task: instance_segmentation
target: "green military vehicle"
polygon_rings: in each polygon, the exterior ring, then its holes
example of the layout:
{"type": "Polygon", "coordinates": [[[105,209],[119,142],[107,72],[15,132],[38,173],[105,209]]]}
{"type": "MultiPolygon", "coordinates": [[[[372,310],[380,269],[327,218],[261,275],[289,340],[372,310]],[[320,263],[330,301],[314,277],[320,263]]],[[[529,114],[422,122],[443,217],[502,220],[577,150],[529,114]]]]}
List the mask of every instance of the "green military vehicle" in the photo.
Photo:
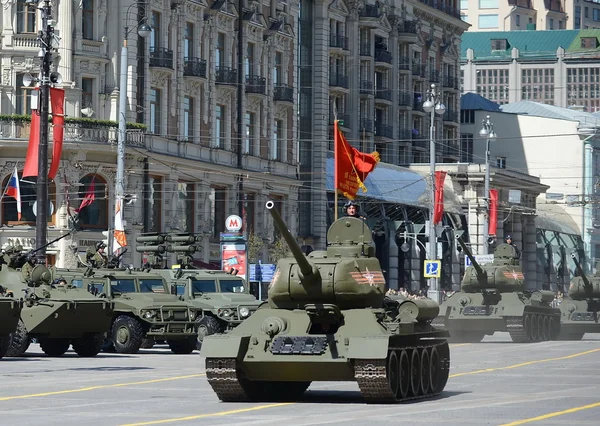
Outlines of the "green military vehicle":
{"type": "Polygon", "coordinates": [[[195,309],[172,294],[166,281],[159,275],[129,269],[109,268],[96,269],[89,267],[85,269],[57,269],[55,273],[72,285],[83,288],[101,300],[107,300],[114,303],[114,313],[111,318],[105,350],[128,354],[137,353],[147,339],[155,339],[166,340],[172,352],[178,354],[189,354],[196,348],[197,328],[195,309]]]}
{"type": "MultiPolygon", "coordinates": [[[[71,346],[78,355],[84,357],[94,357],[100,352],[104,338],[104,333],[109,329],[114,306],[111,301],[99,299],[84,290],[52,281],[52,272],[44,265],[34,265],[31,259],[36,250],[25,254],[16,252],[3,256],[4,261],[0,268],[0,282],[5,290],[24,301],[16,329],[12,334],[6,356],[23,356],[34,337],[46,355],[55,357],[63,355],[71,346]]],[[[69,234],[65,234],[47,245],[53,243],[69,234]]],[[[9,322],[15,321],[12,316],[9,322]]]]}
{"type": "Polygon", "coordinates": [[[9,349],[12,337],[12,335],[17,329],[23,304],[22,300],[15,298],[13,293],[0,285],[0,358],[4,357],[9,349]]]}
{"type": "Polygon", "coordinates": [[[194,245],[195,237],[191,235],[163,235],[152,237],[139,237],[137,241],[151,245],[137,245],[136,250],[140,252],[148,253],[155,257],[153,264],[159,268],[151,272],[162,275],[171,286],[172,292],[198,310],[198,347],[199,349],[205,336],[229,331],[253,314],[263,302],[259,302],[249,291],[249,286],[242,278],[223,271],[192,269],[191,264],[192,260],[191,255],[196,250],[194,245]],[[170,269],[162,269],[162,259],[156,259],[165,252],[178,253],[178,265],[170,269]],[[172,243],[187,244],[185,245],[176,245],[172,243]]]}
{"type": "Polygon", "coordinates": [[[508,244],[500,244],[494,249],[494,262],[482,266],[478,264],[472,253],[460,237],[456,237],[458,242],[473,264],[467,267],[461,286],[461,291],[454,293],[443,302],[440,308],[440,316],[434,320],[433,325],[444,327],[450,332],[452,342],[480,342],[485,335],[493,335],[495,331],[509,332],[513,342],[522,343],[555,340],[560,332],[560,310],[550,306],[555,294],[550,291],[527,291],[524,287],[524,275],[514,247],[508,244]]]}
{"type": "Polygon", "coordinates": [[[561,329],[557,340],[582,340],[584,333],[600,333],[599,313],[600,311],[600,261],[596,265],[596,272],[594,276],[588,278],[584,272],[574,252],[571,256],[575,263],[580,275],[573,278],[570,283],[568,294],[564,296],[559,308],[561,312],[561,329]]]}
{"type": "Polygon", "coordinates": [[[386,297],[386,283],[372,244],[372,233],[362,220],[352,217],[344,217],[334,222],[327,232],[327,251],[315,251],[306,257],[274,207],[274,202],[268,201],[267,207],[293,255],[279,261],[268,292],[268,302],[260,307],[253,315],[228,333],[205,336],[200,355],[206,358],[206,378],[221,401],[245,401],[294,400],[300,397],[313,381],[356,381],[365,400],[370,403],[393,403],[412,399],[429,398],[442,392],[448,380],[450,356],[447,340],[448,332],[431,327],[430,321],[438,315],[439,305],[431,300],[407,300],[401,297],[386,297]]]}

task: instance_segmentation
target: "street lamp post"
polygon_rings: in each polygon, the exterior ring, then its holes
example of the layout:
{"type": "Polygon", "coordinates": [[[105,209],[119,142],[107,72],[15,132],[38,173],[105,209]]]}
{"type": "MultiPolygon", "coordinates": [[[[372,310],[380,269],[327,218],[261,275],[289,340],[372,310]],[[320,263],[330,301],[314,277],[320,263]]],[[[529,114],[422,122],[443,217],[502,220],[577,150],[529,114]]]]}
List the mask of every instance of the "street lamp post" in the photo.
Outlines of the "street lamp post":
{"type": "Polygon", "coordinates": [[[489,195],[490,191],[490,143],[496,139],[496,134],[494,131],[494,124],[490,121],[490,117],[488,114],[485,119],[482,120],[482,128],[479,133],[480,136],[486,136],[486,149],[485,158],[486,164],[485,177],[484,198],[486,202],[486,220],[484,226],[484,235],[483,254],[489,254],[489,241],[490,211],[489,213],[490,205],[490,199],[489,195]]]}
{"type": "MultiPolygon", "coordinates": [[[[122,201],[124,197],[125,152],[126,134],[127,93],[128,87],[127,71],[128,61],[128,50],[127,45],[128,37],[131,32],[127,25],[129,13],[133,6],[145,6],[145,2],[134,2],[126,9],[123,45],[121,51],[120,73],[119,94],[119,111],[118,134],[117,159],[116,185],[115,188],[115,205],[122,205],[122,201]]],[[[147,23],[143,22],[137,26],[139,36],[146,38],[150,35],[152,29],[147,23]]],[[[110,245],[111,236],[108,236],[110,245]]]]}
{"type": "MultiPolygon", "coordinates": [[[[429,260],[433,260],[437,259],[436,250],[437,252],[437,240],[435,227],[433,219],[435,208],[435,165],[436,161],[435,146],[435,114],[443,115],[447,109],[441,101],[441,94],[436,91],[436,85],[431,83],[431,88],[427,93],[427,98],[423,105],[423,110],[430,115],[430,168],[431,190],[431,199],[429,223],[429,260]]],[[[428,297],[439,303],[440,302],[438,278],[430,278],[428,297]]]]}

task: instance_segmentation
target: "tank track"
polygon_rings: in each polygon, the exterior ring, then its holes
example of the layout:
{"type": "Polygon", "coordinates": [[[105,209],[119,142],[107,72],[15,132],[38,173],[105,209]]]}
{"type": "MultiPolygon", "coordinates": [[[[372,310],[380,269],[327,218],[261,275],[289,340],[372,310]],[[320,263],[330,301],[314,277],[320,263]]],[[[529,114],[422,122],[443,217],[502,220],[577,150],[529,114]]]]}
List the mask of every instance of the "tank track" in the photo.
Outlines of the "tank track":
{"type": "MultiPolygon", "coordinates": [[[[432,397],[439,394],[444,388],[448,379],[450,363],[450,356],[448,344],[444,341],[431,341],[430,344],[418,346],[390,348],[390,353],[395,350],[405,350],[410,351],[428,349],[435,347],[438,349],[439,363],[439,381],[436,389],[431,389],[426,393],[421,392],[402,398],[397,398],[388,381],[387,370],[387,359],[359,360],[354,360],[354,376],[367,403],[392,403],[432,397]]],[[[240,373],[237,367],[237,360],[233,358],[215,358],[206,360],[206,377],[213,390],[221,401],[228,402],[243,402],[254,401],[263,396],[258,390],[259,383],[248,382],[240,377],[240,373]]]]}
{"type": "Polygon", "coordinates": [[[428,398],[438,395],[442,392],[448,379],[450,364],[450,359],[449,348],[447,342],[441,342],[436,344],[390,348],[390,352],[403,350],[410,351],[428,349],[435,347],[439,350],[440,360],[440,373],[439,384],[436,389],[429,389],[427,393],[419,393],[398,398],[392,389],[388,380],[387,371],[387,359],[367,359],[355,360],[354,365],[354,376],[359,386],[361,393],[367,403],[394,403],[412,400],[428,398]]]}
{"type": "Polygon", "coordinates": [[[557,339],[560,329],[560,317],[553,314],[537,313],[533,312],[531,313],[527,313],[522,316],[516,317],[506,317],[506,328],[510,335],[513,342],[518,343],[528,343],[553,340],[557,339]],[[540,321],[539,316],[542,322],[548,321],[548,330],[545,329],[540,332],[537,326],[532,328],[526,321],[527,317],[529,322],[533,317],[536,322],[540,321]]]}

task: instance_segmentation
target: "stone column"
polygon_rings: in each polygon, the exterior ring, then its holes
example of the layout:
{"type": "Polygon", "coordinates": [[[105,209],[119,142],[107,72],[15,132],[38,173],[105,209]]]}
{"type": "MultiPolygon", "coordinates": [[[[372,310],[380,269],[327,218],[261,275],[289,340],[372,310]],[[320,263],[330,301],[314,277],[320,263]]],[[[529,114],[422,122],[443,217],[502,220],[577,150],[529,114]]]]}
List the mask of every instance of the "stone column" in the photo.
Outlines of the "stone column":
{"type": "Polygon", "coordinates": [[[396,231],[395,226],[393,221],[389,221],[388,238],[389,243],[388,256],[389,259],[387,283],[388,281],[388,288],[398,290],[399,277],[398,272],[399,252],[399,248],[396,242],[396,231]]]}
{"type": "Polygon", "coordinates": [[[528,289],[537,290],[542,289],[543,278],[543,274],[538,277],[537,272],[537,247],[535,221],[535,216],[531,215],[523,215],[521,219],[522,223],[522,248],[522,253],[521,262],[526,278],[526,286],[528,289]]]}
{"type": "Polygon", "coordinates": [[[357,4],[351,5],[351,7],[346,26],[347,33],[345,35],[348,39],[348,47],[349,51],[348,64],[348,70],[350,93],[348,96],[348,103],[346,113],[350,119],[349,126],[351,130],[349,139],[356,140],[359,138],[359,115],[360,93],[360,52],[359,27],[358,23],[359,19],[358,13],[357,4]]]}
{"type": "MultiPolygon", "coordinates": [[[[74,46],[72,34],[73,34],[73,22],[75,18],[73,16],[73,0],[62,0],[60,3],[60,14],[57,7],[53,7],[53,18],[57,20],[61,38],[59,51],[60,59],[58,68],[58,72],[62,75],[65,86],[67,86],[72,82],[74,77],[73,72],[73,53],[74,46]]],[[[81,16],[80,11],[78,16],[81,16]]]]}
{"type": "MultiPolygon", "coordinates": [[[[392,54],[392,61],[393,65],[391,70],[389,71],[390,79],[388,88],[392,91],[392,104],[389,108],[388,122],[385,124],[393,126],[393,137],[395,141],[399,139],[398,101],[399,93],[399,70],[398,66],[399,62],[398,31],[398,24],[401,18],[395,14],[388,17],[392,28],[389,39],[388,49],[392,54]]],[[[386,161],[394,164],[398,164],[398,143],[389,143],[387,149],[387,157],[386,161]]]]}

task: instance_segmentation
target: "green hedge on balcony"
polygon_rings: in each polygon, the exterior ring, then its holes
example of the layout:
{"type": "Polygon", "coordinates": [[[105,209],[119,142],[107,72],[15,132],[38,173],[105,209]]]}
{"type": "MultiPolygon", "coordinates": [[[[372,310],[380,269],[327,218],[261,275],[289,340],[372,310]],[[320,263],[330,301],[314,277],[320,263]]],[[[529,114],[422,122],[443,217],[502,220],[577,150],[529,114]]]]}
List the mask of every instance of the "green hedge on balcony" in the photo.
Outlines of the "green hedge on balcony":
{"type": "MultiPolygon", "coordinates": [[[[86,127],[103,127],[118,128],[118,122],[109,120],[102,120],[87,118],[66,117],[64,122],[74,124],[79,124],[86,127]]],[[[31,122],[31,116],[29,115],[9,114],[11,115],[0,114],[0,121],[21,122],[31,122]]],[[[137,123],[127,123],[126,127],[129,129],[141,130],[146,131],[147,127],[145,124],[137,123]]],[[[50,116],[50,122],[52,122],[52,116],[50,116]]]]}

